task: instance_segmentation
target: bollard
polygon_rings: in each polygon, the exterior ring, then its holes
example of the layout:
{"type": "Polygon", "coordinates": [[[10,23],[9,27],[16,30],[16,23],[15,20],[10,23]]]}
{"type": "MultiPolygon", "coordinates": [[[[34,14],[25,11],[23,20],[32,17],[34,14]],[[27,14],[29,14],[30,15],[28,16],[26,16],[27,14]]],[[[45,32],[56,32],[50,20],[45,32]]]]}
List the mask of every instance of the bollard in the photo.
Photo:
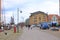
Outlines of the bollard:
{"type": "Polygon", "coordinates": [[[16,26],[14,26],[14,33],[16,33],[16,26]]]}

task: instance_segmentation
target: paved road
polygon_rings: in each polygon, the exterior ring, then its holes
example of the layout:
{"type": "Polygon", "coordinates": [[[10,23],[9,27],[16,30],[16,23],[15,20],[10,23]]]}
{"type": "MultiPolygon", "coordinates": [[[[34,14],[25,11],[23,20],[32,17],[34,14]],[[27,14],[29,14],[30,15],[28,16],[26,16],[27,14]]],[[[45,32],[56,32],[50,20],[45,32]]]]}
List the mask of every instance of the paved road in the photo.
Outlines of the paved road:
{"type": "Polygon", "coordinates": [[[24,28],[24,33],[20,36],[22,37],[20,37],[16,40],[60,40],[60,39],[54,36],[43,31],[41,31],[37,28],[33,28],[31,31],[31,29],[29,30],[26,28],[24,28]]]}

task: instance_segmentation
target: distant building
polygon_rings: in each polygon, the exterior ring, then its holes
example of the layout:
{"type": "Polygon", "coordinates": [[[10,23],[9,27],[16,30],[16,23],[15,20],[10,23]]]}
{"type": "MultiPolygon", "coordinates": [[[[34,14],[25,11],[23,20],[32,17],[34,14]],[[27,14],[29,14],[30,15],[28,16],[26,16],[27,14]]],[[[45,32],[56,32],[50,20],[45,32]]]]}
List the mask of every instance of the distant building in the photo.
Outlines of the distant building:
{"type": "Polygon", "coordinates": [[[38,12],[31,13],[30,19],[29,22],[30,25],[34,24],[38,24],[42,22],[48,22],[48,14],[45,13],[41,11],[36,11],[38,12]]]}
{"type": "Polygon", "coordinates": [[[29,19],[30,18],[26,19],[25,24],[25,25],[29,25],[29,19]]]}
{"type": "Polygon", "coordinates": [[[58,15],[54,14],[52,14],[48,15],[49,19],[48,17],[49,21],[50,22],[54,22],[58,23],[58,15]]]}
{"type": "Polygon", "coordinates": [[[10,22],[11,25],[14,24],[14,19],[15,18],[11,17],[11,24],[10,22]]]}
{"type": "Polygon", "coordinates": [[[58,16],[58,23],[60,26],[60,16],[58,16]]]}
{"type": "Polygon", "coordinates": [[[22,27],[26,24],[23,22],[19,23],[16,25],[22,26],[22,27]]]}

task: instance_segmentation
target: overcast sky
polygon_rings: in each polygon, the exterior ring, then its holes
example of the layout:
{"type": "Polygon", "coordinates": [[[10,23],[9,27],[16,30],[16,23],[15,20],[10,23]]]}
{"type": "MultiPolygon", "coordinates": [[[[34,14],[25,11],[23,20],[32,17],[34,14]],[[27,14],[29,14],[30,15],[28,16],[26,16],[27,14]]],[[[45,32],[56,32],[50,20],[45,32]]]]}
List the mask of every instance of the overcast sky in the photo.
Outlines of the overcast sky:
{"type": "Polygon", "coordinates": [[[15,19],[15,23],[17,23],[17,9],[18,7],[21,12],[22,10],[22,13],[19,12],[19,22],[21,22],[25,20],[25,19],[29,18],[31,12],[32,13],[38,11],[42,11],[49,14],[59,14],[59,0],[2,0],[2,13],[4,14],[5,13],[6,18],[6,22],[9,23],[10,21],[10,17],[13,16],[14,13],[14,19],[15,17],[14,21],[15,19]],[[24,20],[23,19],[24,17],[24,20]]]}

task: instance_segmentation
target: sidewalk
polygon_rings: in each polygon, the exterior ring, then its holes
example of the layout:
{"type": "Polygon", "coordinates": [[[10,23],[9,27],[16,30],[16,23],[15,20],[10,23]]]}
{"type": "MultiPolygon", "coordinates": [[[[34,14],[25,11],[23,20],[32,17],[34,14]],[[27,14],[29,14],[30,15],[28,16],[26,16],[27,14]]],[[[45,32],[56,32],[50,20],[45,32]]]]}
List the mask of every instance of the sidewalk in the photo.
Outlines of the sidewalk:
{"type": "Polygon", "coordinates": [[[20,34],[21,36],[22,31],[21,29],[19,33],[14,33],[13,29],[10,30],[7,30],[7,34],[6,36],[4,32],[1,32],[0,35],[0,40],[16,40],[16,39],[20,34]]]}

